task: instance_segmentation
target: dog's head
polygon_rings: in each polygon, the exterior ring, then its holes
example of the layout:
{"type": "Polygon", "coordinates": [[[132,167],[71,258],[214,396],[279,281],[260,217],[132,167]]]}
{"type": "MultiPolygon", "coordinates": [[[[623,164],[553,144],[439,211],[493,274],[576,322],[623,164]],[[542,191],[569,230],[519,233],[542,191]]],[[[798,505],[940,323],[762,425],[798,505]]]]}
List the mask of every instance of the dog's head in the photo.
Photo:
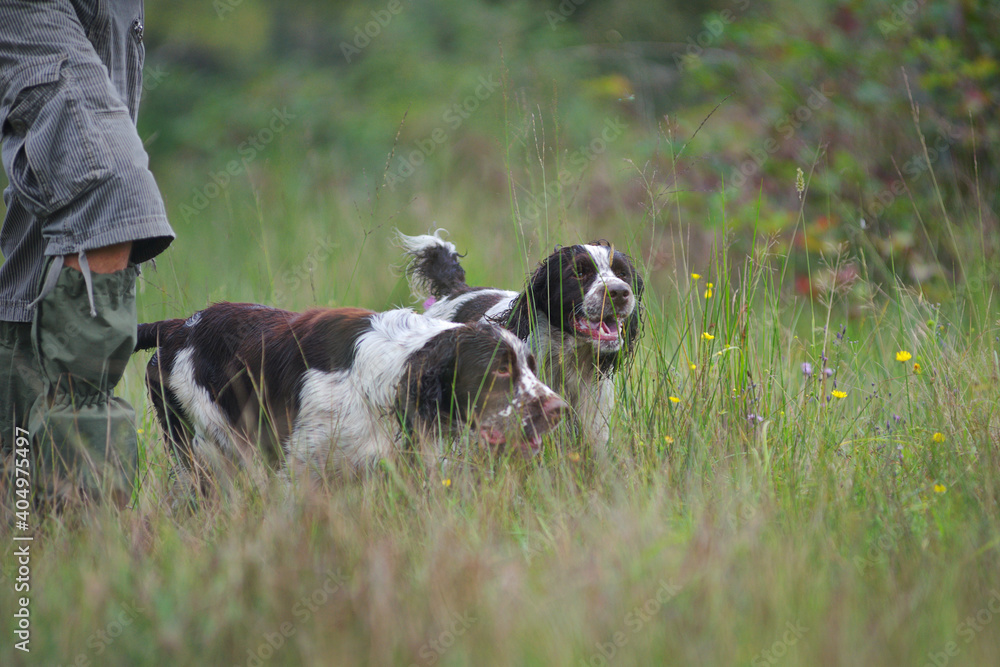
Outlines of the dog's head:
{"type": "Polygon", "coordinates": [[[503,315],[508,326],[521,338],[527,338],[529,332],[539,326],[539,316],[544,317],[549,326],[574,339],[577,344],[591,347],[598,356],[602,371],[609,371],[633,353],[640,331],[640,306],[644,283],[631,258],[604,241],[589,244],[560,247],[543,261],[529,279],[525,290],[516,300],[510,312],[503,315]]]}
{"type": "Polygon", "coordinates": [[[536,376],[535,360],[525,344],[509,332],[490,324],[467,324],[444,331],[411,356],[407,363],[408,370],[400,389],[399,398],[402,412],[412,428],[420,432],[460,432],[462,428],[471,429],[492,449],[515,448],[528,455],[537,452],[542,436],[559,422],[568,405],[536,376]]]}

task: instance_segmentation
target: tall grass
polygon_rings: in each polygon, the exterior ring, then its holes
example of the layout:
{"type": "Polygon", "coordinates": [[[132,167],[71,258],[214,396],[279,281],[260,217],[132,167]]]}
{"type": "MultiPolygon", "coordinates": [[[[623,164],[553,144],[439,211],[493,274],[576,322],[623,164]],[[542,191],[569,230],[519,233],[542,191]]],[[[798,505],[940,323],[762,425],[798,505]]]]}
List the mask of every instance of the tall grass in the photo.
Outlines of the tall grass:
{"type": "MultiPolygon", "coordinates": [[[[0,655],[3,664],[204,665],[453,664],[983,665],[1000,663],[1000,430],[996,311],[987,290],[956,287],[951,301],[939,306],[899,281],[856,298],[855,283],[875,284],[862,253],[858,275],[802,298],[789,291],[788,259],[764,233],[755,234],[747,256],[730,255],[732,237],[722,220],[707,263],[691,265],[680,241],[679,261],[653,282],[645,300],[645,330],[635,364],[618,382],[611,460],[599,460],[561,431],[535,461],[474,459],[460,468],[401,461],[364,480],[345,480],[288,500],[280,488],[234,490],[191,512],[170,510],[168,459],[144,395],[138,358],[119,391],[140,409],[145,473],[136,508],[48,516],[38,527],[31,564],[32,652],[14,651],[9,613],[0,655]]],[[[239,202],[230,219],[209,221],[199,238],[184,238],[142,279],[141,320],[182,316],[214,300],[280,301],[281,306],[356,304],[382,308],[409,299],[399,276],[381,268],[401,261],[389,243],[389,226],[415,223],[401,203],[383,192],[359,206],[330,198],[239,202]],[[316,244],[305,239],[330,240],[329,259],[310,257],[316,244]]],[[[521,229],[515,257],[499,238],[475,244],[477,192],[460,191],[435,204],[435,220],[471,251],[465,261],[472,283],[517,285],[550,243],[588,238],[556,203],[536,229],[521,229]]],[[[623,250],[648,261],[642,233],[622,229],[623,250]]],[[[10,555],[3,563],[2,608],[15,608],[10,555]]],[[[965,269],[971,277],[989,272],[985,259],[969,253],[965,269]]],[[[836,254],[822,268],[837,277],[845,260],[836,254]]],[[[684,239],[690,221],[671,219],[676,239],[684,239]]],[[[658,229],[662,213],[652,213],[635,224],[658,229]]]]}

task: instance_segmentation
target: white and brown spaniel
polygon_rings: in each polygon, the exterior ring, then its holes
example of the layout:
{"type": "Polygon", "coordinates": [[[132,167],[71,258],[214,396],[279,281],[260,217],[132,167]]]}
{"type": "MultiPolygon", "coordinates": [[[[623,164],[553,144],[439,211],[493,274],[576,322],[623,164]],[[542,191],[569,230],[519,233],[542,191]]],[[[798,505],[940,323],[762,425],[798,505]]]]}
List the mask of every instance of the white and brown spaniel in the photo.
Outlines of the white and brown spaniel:
{"type": "Polygon", "coordinates": [[[541,361],[543,379],[570,402],[584,440],[603,451],[609,438],[609,419],[615,403],[613,374],[633,357],[641,327],[640,308],[644,284],[632,260],[606,242],[559,247],[535,269],[522,292],[468,286],[455,246],[437,233],[410,237],[399,233],[399,243],[410,259],[407,270],[414,295],[434,298],[424,315],[459,322],[492,322],[507,328],[528,344],[541,361]]]}
{"type": "Polygon", "coordinates": [[[253,304],[219,303],[185,318],[139,325],[136,350],[157,348],[147,367],[146,381],[157,416],[182,471],[204,480],[203,472],[216,473],[220,463],[242,465],[265,458],[273,468],[284,460],[286,472],[301,466],[318,474],[340,469],[359,470],[394,454],[416,438],[437,440],[438,444],[456,443],[471,430],[493,449],[517,448],[528,454],[538,450],[540,437],[557,423],[567,404],[535,376],[535,359],[523,342],[502,328],[487,324],[465,325],[421,316],[408,308],[379,313],[354,308],[312,309],[301,314],[253,304]]]}

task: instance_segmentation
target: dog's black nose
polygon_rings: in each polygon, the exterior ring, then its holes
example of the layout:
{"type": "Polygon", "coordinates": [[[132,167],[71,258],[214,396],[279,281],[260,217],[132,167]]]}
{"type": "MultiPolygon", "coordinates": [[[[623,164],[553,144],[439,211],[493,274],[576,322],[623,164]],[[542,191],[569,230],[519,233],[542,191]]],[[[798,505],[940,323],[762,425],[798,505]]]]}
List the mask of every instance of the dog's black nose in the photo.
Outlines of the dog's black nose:
{"type": "Polygon", "coordinates": [[[626,285],[607,287],[607,294],[616,310],[623,310],[626,305],[628,300],[632,293],[630,288],[626,285]]]}

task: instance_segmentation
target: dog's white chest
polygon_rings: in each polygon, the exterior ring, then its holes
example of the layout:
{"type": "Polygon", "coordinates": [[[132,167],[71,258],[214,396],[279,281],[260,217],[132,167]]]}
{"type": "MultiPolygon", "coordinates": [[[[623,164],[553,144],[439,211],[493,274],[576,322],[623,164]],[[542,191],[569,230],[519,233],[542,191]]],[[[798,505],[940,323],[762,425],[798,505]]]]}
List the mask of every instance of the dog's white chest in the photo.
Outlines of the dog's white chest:
{"type": "Polygon", "coordinates": [[[385,397],[370,395],[352,371],[325,372],[313,369],[306,372],[301,388],[299,410],[287,445],[289,458],[323,471],[344,466],[357,467],[390,455],[395,446],[397,436],[394,420],[383,418],[389,406],[383,405],[385,397]]]}

